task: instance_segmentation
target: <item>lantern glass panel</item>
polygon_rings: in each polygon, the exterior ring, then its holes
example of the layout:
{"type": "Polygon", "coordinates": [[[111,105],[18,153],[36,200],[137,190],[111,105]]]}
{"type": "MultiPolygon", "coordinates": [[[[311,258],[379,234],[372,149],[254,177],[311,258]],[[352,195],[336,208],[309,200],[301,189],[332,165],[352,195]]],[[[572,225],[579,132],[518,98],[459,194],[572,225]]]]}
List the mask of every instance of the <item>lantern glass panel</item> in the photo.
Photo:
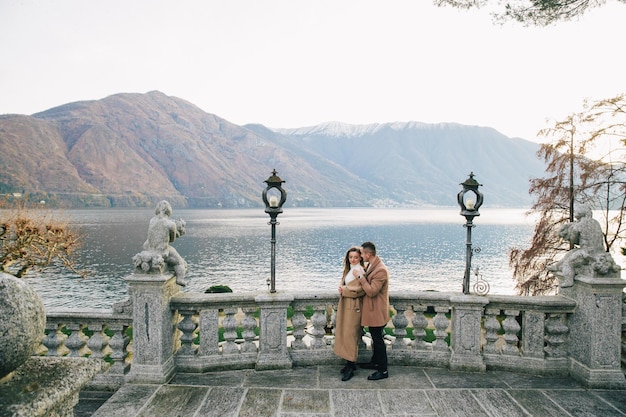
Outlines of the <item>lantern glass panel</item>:
{"type": "Polygon", "coordinates": [[[280,190],[274,187],[267,189],[267,196],[269,207],[273,208],[277,208],[279,205],[281,199],[281,195],[280,190]]]}
{"type": "Polygon", "coordinates": [[[463,198],[464,204],[467,210],[474,210],[477,200],[477,195],[473,190],[469,190],[464,194],[463,198]]]}

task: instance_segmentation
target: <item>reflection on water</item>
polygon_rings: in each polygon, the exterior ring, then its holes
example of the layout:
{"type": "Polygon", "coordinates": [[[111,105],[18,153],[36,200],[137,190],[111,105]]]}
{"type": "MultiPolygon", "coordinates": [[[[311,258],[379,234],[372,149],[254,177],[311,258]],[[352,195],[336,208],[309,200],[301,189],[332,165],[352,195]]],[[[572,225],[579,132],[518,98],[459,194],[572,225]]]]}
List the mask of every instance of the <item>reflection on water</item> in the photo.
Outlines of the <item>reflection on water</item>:
{"type": "MultiPolygon", "coordinates": [[[[340,279],[343,257],[348,247],[370,240],[376,243],[379,254],[389,268],[391,276],[390,291],[417,290],[460,291],[465,265],[465,220],[455,208],[442,209],[289,209],[278,217],[277,239],[276,287],[278,291],[336,290],[340,279]]],[[[132,257],[139,252],[147,235],[148,223],[153,214],[152,210],[131,209],[125,210],[110,209],[106,210],[78,210],[69,212],[74,222],[80,225],[85,235],[85,244],[79,255],[80,265],[90,271],[88,278],[80,279],[64,271],[52,269],[43,275],[33,272],[27,282],[33,285],[49,307],[105,308],[126,298],[127,287],[124,277],[132,273],[132,257]]],[[[178,210],[174,209],[173,218],[183,218],[187,223],[187,233],[172,244],[189,264],[187,291],[203,291],[213,285],[228,285],[235,291],[266,291],[270,270],[270,236],[269,217],[261,210],[178,210]]],[[[490,284],[492,293],[513,294],[513,285],[508,264],[508,250],[515,245],[527,246],[532,233],[532,224],[522,210],[482,210],[481,216],[475,219],[472,234],[474,246],[482,249],[473,259],[473,264],[490,284]]]]}

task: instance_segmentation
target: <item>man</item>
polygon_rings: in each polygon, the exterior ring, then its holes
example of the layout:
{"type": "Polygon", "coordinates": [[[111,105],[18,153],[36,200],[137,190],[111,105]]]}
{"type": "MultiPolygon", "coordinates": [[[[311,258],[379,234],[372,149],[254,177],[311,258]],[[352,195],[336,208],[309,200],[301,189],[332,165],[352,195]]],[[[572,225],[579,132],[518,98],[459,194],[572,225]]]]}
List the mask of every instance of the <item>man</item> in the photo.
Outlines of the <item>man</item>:
{"type": "Polygon", "coordinates": [[[352,272],[359,280],[365,293],[363,300],[361,321],[361,325],[369,328],[372,339],[373,354],[370,363],[362,364],[361,367],[367,369],[376,369],[374,373],[368,376],[368,380],[380,380],[388,377],[386,346],[383,337],[384,328],[390,320],[388,291],[389,277],[388,269],[376,253],[376,248],[373,242],[364,242],[361,247],[361,252],[363,259],[368,265],[365,274],[358,275],[358,271],[352,272]]]}

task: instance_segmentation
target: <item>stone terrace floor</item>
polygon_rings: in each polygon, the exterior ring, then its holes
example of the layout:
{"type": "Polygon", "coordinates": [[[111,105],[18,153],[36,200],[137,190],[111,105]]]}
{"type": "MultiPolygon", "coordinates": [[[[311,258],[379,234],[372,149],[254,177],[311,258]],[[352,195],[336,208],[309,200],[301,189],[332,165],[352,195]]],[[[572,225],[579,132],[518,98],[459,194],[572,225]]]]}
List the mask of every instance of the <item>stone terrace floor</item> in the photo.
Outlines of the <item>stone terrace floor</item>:
{"type": "Polygon", "coordinates": [[[572,379],[537,376],[495,371],[480,373],[453,372],[446,369],[390,366],[388,379],[368,382],[367,377],[372,371],[359,368],[351,380],[342,383],[338,366],[312,366],[279,371],[264,371],[246,370],[175,375],[167,385],[143,385],[127,384],[111,396],[105,393],[83,392],[75,411],[75,417],[98,417],[249,416],[253,417],[272,416],[283,417],[306,416],[312,417],[351,416],[438,416],[442,417],[467,416],[560,416],[626,416],[626,389],[618,390],[585,389],[572,379]]]}

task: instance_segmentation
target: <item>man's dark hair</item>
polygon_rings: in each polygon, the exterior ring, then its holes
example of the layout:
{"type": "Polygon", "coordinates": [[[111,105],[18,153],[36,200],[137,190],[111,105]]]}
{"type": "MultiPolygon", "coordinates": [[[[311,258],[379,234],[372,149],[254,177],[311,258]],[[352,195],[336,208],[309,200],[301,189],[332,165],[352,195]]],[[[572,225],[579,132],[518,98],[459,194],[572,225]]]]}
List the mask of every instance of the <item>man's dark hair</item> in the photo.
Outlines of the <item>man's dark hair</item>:
{"type": "Polygon", "coordinates": [[[376,256],[376,248],[374,243],[367,241],[369,242],[364,242],[361,246],[363,250],[366,250],[374,256],[376,256]]]}

